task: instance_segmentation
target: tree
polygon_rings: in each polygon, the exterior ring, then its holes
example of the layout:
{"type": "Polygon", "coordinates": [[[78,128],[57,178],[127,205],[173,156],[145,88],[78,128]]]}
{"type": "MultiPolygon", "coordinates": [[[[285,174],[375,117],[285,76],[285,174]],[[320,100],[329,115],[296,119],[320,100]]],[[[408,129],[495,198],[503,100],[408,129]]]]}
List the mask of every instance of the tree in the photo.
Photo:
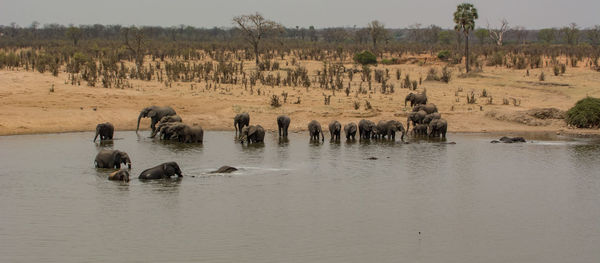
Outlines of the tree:
{"type": "Polygon", "coordinates": [[[573,23],[572,23],[567,26],[562,28],[561,31],[563,33],[563,37],[566,43],[570,45],[574,45],[577,44],[579,36],[579,30],[577,24],[573,23]]]}
{"type": "Polygon", "coordinates": [[[129,51],[133,53],[135,60],[136,65],[138,68],[142,66],[144,61],[146,42],[144,34],[141,30],[134,26],[123,29],[123,33],[125,40],[125,46],[129,51]]]}
{"type": "Polygon", "coordinates": [[[600,44],[600,25],[597,25],[592,28],[590,28],[587,32],[587,37],[591,43],[592,45],[596,46],[600,44]]]}
{"type": "Polygon", "coordinates": [[[254,14],[237,16],[233,18],[233,22],[237,25],[244,35],[246,39],[253,48],[255,55],[255,59],[257,66],[259,63],[259,46],[261,42],[264,38],[268,37],[273,34],[278,34],[283,31],[283,27],[279,24],[273,21],[265,19],[261,14],[257,13],[254,14]]]}
{"type": "Polygon", "coordinates": [[[380,40],[385,40],[387,36],[387,31],[382,23],[376,20],[374,20],[368,24],[369,33],[372,41],[373,43],[373,51],[376,52],[377,48],[377,42],[380,40]]]}
{"type": "Polygon", "coordinates": [[[475,27],[475,20],[478,19],[478,13],[476,8],[472,4],[464,3],[457,6],[457,10],[454,14],[454,22],[456,23],[455,30],[458,32],[462,31],[465,37],[465,48],[466,68],[466,72],[469,72],[469,53],[468,55],[469,34],[475,27]]]}
{"type": "Polygon", "coordinates": [[[309,37],[311,42],[314,42],[318,40],[316,33],[315,27],[311,25],[308,30],[309,32],[309,37]]]}
{"type": "Polygon", "coordinates": [[[73,41],[74,46],[77,46],[80,39],[82,35],[82,33],[80,29],[71,25],[67,30],[65,34],[66,34],[67,37],[73,41]]]}
{"type": "Polygon", "coordinates": [[[476,30],[475,31],[474,33],[477,38],[478,38],[480,45],[482,45],[485,43],[485,39],[489,36],[489,32],[488,30],[483,28],[480,28],[476,30]]]}
{"type": "Polygon", "coordinates": [[[424,34],[425,42],[429,44],[434,44],[438,42],[438,36],[442,29],[438,26],[434,25],[430,25],[428,28],[424,29],[424,34]]]}
{"type": "Polygon", "coordinates": [[[448,45],[451,43],[451,39],[452,37],[450,32],[445,30],[438,33],[438,40],[440,44],[448,45]]]}
{"type": "Polygon", "coordinates": [[[556,30],[553,28],[547,28],[545,29],[540,29],[537,35],[538,40],[543,42],[544,43],[548,44],[553,43],[556,37],[556,30]]]}
{"type": "Polygon", "coordinates": [[[503,41],[504,35],[509,29],[508,25],[509,25],[508,21],[506,19],[502,19],[500,28],[496,29],[491,29],[488,22],[487,28],[489,32],[490,38],[495,42],[497,46],[501,46],[503,45],[503,41]]]}

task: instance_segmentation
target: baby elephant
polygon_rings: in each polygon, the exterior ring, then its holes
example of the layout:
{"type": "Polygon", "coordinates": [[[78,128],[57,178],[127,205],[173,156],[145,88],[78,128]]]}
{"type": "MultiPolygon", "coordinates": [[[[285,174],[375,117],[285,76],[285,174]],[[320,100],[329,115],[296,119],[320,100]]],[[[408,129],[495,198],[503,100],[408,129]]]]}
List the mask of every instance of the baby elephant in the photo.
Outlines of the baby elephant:
{"type": "Polygon", "coordinates": [[[100,134],[100,139],[101,141],[106,140],[111,140],[113,139],[114,131],[114,126],[109,122],[105,122],[107,123],[102,123],[97,125],[96,128],[96,133],[94,139],[94,143],[100,134]]]}
{"type": "Polygon", "coordinates": [[[98,168],[112,168],[121,169],[121,164],[127,164],[128,168],[131,168],[131,161],[127,153],[121,151],[115,150],[101,150],[97,155],[95,159],[95,166],[98,168]]]}
{"type": "Polygon", "coordinates": [[[264,142],[265,132],[264,128],[262,126],[258,125],[254,126],[255,125],[251,125],[243,128],[241,133],[242,139],[241,137],[241,142],[247,141],[249,144],[253,143],[257,143],[264,142]]]}
{"type": "Polygon", "coordinates": [[[130,173],[126,170],[120,170],[112,173],[108,176],[108,180],[119,181],[129,182],[130,178],[129,180],[130,173]]]}
{"type": "Polygon", "coordinates": [[[183,177],[182,173],[179,166],[176,162],[167,162],[146,170],[142,171],[138,178],[143,180],[158,179],[165,179],[169,178],[174,175],[176,175],[179,177],[183,177]]]}

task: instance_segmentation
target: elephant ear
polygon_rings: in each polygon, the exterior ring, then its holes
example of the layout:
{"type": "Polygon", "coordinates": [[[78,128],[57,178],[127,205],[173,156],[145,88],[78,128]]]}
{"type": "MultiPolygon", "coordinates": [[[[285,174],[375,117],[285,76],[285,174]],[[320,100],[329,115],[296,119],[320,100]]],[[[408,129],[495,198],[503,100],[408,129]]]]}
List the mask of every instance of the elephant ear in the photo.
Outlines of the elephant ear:
{"type": "Polygon", "coordinates": [[[157,112],[153,110],[150,110],[147,115],[148,117],[152,118],[156,116],[157,114],[157,112]]]}
{"type": "Polygon", "coordinates": [[[114,164],[117,164],[121,162],[121,152],[119,151],[114,151],[112,156],[113,158],[114,164]]]}
{"type": "Polygon", "coordinates": [[[256,126],[251,126],[253,127],[250,127],[248,132],[248,136],[251,136],[256,133],[258,129],[257,128],[256,126]]]}

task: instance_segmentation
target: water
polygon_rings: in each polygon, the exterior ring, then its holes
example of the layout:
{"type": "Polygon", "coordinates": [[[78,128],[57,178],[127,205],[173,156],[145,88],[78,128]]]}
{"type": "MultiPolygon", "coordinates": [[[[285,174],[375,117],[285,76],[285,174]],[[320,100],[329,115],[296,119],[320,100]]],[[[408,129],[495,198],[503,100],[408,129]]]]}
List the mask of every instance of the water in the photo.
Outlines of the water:
{"type": "Polygon", "coordinates": [[[264,147],[249,147],[234,143],[232,132],[206,132],[204,145],[195,146],[158,142],[136,136],[134,132],[120,132],[112,145],[100,146],[91,142],[93,133],[79,133],[0,137],[0,262],[544,262],[598,262],[600,255],[600,145],[591,140],[545,137],[533,143],[519,144],[490,144],[489,141],[501,136],[450,134],[449,138],[455,145],[425,142],[401,143],[372,143],[310,144],[306,134],[291,134],[289,143],[279,144],[274,134],[268,134],[264,147]],[[93,169],[93,158],[102,147],[127,151],[133,160],[132,181],[128,183],[107,181],[106,177],[110,170],[93,169]],[[185,176],[182,180],[138,181],[137,176],[142,170],[167,161],[178,161],[185,176]],[[239,167],[240,171],[227,175],[207,174],[223,165],[239,167]]]}

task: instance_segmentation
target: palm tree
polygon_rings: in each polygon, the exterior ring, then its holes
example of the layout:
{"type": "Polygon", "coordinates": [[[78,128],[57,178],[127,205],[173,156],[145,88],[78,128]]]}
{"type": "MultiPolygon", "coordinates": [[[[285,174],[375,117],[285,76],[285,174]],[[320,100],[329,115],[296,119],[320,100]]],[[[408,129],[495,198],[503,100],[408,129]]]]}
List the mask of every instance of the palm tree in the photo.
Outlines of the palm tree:
{"type": "Polygon", "coordinates": [[[469,58],[468,47],[469,39],[468,39],[470,31],[474,30],[475,26],[475,21],[478,17],[477,9],[472,4],[468,3],[464,3],[457,6],[457,10],[454,14],[454,22],[456,23],[455,30],[460,32],[461,30],[465,37],[466,42],[465,47],[466,71],[469,72],[469,58]]]}

